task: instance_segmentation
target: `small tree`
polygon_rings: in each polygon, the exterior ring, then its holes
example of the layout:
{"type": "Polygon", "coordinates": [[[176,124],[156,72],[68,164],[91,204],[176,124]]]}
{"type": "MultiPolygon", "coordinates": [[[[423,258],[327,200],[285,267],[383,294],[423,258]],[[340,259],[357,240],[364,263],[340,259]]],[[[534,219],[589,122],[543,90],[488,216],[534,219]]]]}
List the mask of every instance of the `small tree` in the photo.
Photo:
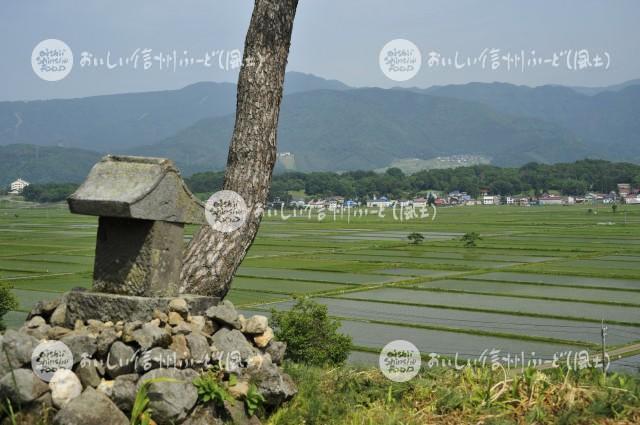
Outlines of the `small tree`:
{"type": "Polygon", "coordinates": [[[410,243],[416,245],[422,243],[424,240],[424,236],[420,233],[414,232],[410,234],[406,237],[409,239],[410,243]]]}
{"type": "Polygon", "coordinates": [[[307,298],[301,298],[291,310],[280,312],[272,309],[272,323],[277,339],[287,344],[287,357],[295,362],[321,366],[328,365],[332,366],[343,364],[348,358],[351,347],[351,337],[338,332],[340,325],[339,321],[328,317],[328,310],[326,306],[317,303],[307,298]]]}
{"type": "Polygon", "coordinates": [[[615,215],[616,211],[617,213],[618,205],[614,203],[611,207],[612,209],[612,211],[615,215]]]}
{"type": "Polygon", "coordinates": [[[466,233],[462,236],[461,241],[463,241],[466,248],[472,248],[477,246],[477,241],[482,240],[481,236],[476,232],[470,232],[466,233]]]}
{"type": "Polygon", "coordinates": [[[5,325],[3,321],[5,314],[12,310],[16,309],[19,306],[14,294],[11,291],[10,287],[4,284],[0,284],[0,331],[5,330],[5,325]]]}

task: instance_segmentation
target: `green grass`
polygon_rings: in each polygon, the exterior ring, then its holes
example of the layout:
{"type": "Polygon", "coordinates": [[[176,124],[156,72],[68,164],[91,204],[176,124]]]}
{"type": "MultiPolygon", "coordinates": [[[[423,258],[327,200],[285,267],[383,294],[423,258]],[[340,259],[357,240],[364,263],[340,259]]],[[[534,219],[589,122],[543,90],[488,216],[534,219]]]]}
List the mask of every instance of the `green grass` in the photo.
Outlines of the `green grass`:
{"type": "MultiPolygon", "coordinates": [[[[283,220],[276,215],[266,215],[255,242],[236,275],[229,297],[236,305],[267,310],[273,305],[282,309],[293,296],[313,296],[330,306],[330,313],[345,318],[344,327],[362,347],[375,351],[397,337],[423,343],[422,350],[452,352],[473,348],[457,341],[470,338],[478,346],[500,345],[500,349],[518,350],[541,348],[561,348],[571,341],[590,346],[599,342],[597,325],[603,318],[610,327],[609,343],[615,347],[640,339],[640,318],[638,306],[640,289],[640,207],[625,206],[615,215],[603,207],[597,215],[587,214],[589,206],[520,208],[502,207],[439,208],[437,220],[396,221],[389,210],[383,219],[375,215],[350,218],[328,215],[321,222],[315,213],[283,220]],[[476,248],[463,248],[460,235],[475,231],[483,237],[476,248]],[[410,246],[405,236],[416,231],[426,236],[423,244],[410,246]]],[[[12,285],[24,311],[38,299],[51,297],[75,287],[90,287],[97,218],[70,214],[64,205],[34,208],[25,203],[0,205],[0,280],[12,285]]],[[[15,312],[8,317],[9,326],[18,326],[23,313],[15,312]]],[[[187,238],[195,231],[195,226],[186,226],[187,238]]],[[[628,360],[640,364],[640,358],[628,360]]]]}
{"type": "Polygon", "coordinates": [[[639,380],[613,374],[604,379],[598,371],[586,370],[576,373],[557,370],[536,373],[531,371],[517,377],[507,377],[500,371],[493,372],[488,369],[465,369],[459,372],[444,368],[425,368],[417,377],[406,383],[395,383],[388,380],[376,369],[342,368],[325,369],[296,365],[287,365],[287,369],[299,386],[299,395],[268,419],[267,423],[273,425],[300,423],[333,425],[344,424],[419,425],[488,424],[598,424],[613,423],[628,424],[640,422],[640,384],[639,380]]]}

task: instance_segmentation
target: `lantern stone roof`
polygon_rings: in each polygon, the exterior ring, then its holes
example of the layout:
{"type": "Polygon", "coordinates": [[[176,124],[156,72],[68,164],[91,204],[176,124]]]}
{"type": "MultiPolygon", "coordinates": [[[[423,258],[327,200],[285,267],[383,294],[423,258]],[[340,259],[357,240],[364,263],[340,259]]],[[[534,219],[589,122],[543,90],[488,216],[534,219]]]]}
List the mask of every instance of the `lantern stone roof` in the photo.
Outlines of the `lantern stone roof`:
{"type": "Polygon", "coordinates": [[[164,158],[107,155],[93,167],[85,181],[67,200],[71,213],[99,216],[154,220],[178,223],[205,224],[204,204],[193,195],[183,181],[178,170],[172,161],[164,158]]]}

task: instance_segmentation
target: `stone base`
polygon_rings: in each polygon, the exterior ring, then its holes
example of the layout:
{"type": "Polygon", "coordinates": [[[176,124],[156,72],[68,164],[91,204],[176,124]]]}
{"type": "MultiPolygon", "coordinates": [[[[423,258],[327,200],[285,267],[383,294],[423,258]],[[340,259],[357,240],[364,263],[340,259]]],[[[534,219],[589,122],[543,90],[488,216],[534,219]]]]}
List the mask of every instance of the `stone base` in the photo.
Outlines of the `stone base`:
{"type": "MultiPolygon", "coordinates": [[[[168,306],[171,300],[177,297],[145,297],[86,291],[72,290],[63,296],[63,303],[67,305],[64,323],[71,328],[77,319],[85,321],[92,319],[99,320],[103,322],[110,321],[114,322],[121,321],[131,322],[138,320],[145,322],[151,320],[154,310],[168,311],[168,306]]],[[[203,315],[209,307],[217,305],[221,299],[215,297],[183,294],[178,297],[186,300],[191,315],[203,315]]]]}

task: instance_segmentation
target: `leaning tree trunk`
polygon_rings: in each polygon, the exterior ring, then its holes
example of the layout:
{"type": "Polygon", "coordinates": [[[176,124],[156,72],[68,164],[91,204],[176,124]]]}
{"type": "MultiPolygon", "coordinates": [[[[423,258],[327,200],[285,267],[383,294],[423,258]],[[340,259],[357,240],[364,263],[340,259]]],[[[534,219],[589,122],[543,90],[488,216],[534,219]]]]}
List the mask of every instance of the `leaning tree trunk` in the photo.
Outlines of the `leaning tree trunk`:
{"type": "Polygon", "coordinates": [[[249,211],[245,224],[237,230],[226,233],[219,232],[207,225],[199,229],[186,249],[181,277],[180,292],[224,297],[228,291],[234,273],[244,258],[256,235],[262,216],[270,185],[272,173],[276,158],[276,136],[280,104],[293,23],[298,0],[256,0],[245,42],[243,62],[240,70],[237,91],[236,120],[228,156],[223,188],[235,191],[244,198],[249,211]]]}

